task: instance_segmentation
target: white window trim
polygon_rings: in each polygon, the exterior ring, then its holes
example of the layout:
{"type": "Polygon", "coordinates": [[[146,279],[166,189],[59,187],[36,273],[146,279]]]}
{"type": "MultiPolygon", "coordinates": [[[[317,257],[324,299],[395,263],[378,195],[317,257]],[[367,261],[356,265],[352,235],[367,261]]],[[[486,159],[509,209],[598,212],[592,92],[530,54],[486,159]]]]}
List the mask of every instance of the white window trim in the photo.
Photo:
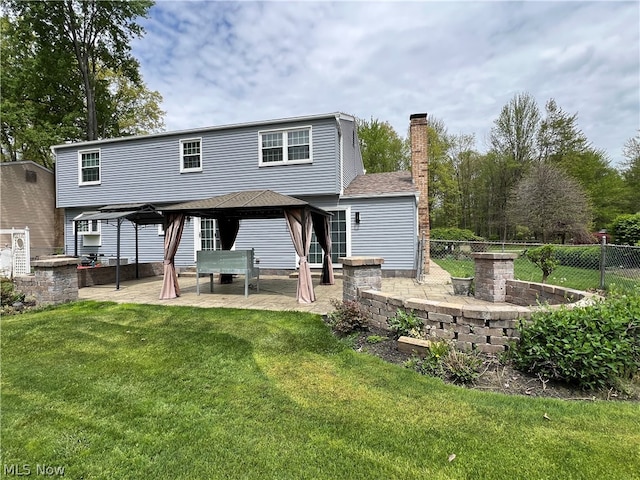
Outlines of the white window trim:
{"type": "MultiPolygon", "coordinates": [[[[346,255],[347,257],[351,256],[351,247],[352,249],[351,240],[351,206],[346,207],[330,208],[324,208],[327,212],[332,213],[339,211],[344,211],[345,213],[346,243],[346,255]]],[[[322,268],[322,263],[309,263],[310,268],[322,268]]],[[[334,268],[342,268],[342,264],[337,262],[332,264],[334,268]]],[[[296,266],[299,267],[299,257],[296,253],[296,266]]]]}
{"type": "MultiPolygon", "coordinates": [[[[81,231],[76,227],[75,231],[77,231],[78,235],[101,235],[101,226],[102,222],[99,220],[95,220],[97,226],[97,230],[81,231]]],[[[94,220],[84,220],[80,219],[75,221],[77,223],[83,222],[87,222],[89,226],[89,228],[94,220]]]]}
{"type": "Polygon", "coordinates": [[[97,185],[101,184],[102,176],[101,169],[102,165],[102,161],[101,148],[96,149],[80,150],[78,152],[78,183],[80,186],[91,185],[97,185]],[[82,154],[98,153],[99,162],[98,166],[98,170],[99,180],[87,182],[83,182],[82,178],[83,178],[82,174],[83,170],[82,165],[82,154]]]}
{"type": "Polygon", "coordinates": [[[203,146],[202,137],[197,137],[195,138],[187,138],[179,140],[180,160],[180,173],[201,172],[203,169],[203,146]],[[196,168],[184,168],[184,151],[183,144],[187,142],[194,142],[197,141],[200,143],[200,166],[196,168]]]}
{"type": "Polygon", "coordinates": [[[258,149],[259,167],[279,166],[283,165],[302,164],[308,164],[313,163],[313,134],[311,125],[300,126],[282,129],[260,130],[258,133],[258,149]],[[285,133],[300,130],[309,130],[309,158],[302,160],[288,160],[288,137],[285,133]],[[263,134],[271,134],[273,133],[281,133],[283,136],[283,156],[284,160],[279,162],[263,162],[262,138],[263,134]]]}

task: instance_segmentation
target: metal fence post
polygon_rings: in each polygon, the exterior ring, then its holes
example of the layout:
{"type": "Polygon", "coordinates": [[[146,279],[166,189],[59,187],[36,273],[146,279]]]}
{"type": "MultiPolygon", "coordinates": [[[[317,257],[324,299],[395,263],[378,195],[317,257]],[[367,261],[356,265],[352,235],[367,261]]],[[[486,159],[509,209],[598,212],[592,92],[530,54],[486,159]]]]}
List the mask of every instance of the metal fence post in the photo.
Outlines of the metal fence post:
{"type": "Polygon", "coordinates": [[[606,255],[606,235],[602,235],[601,242],[600,266],[600,289],[604,291],[605,285],[605,277],[606,255]]]}

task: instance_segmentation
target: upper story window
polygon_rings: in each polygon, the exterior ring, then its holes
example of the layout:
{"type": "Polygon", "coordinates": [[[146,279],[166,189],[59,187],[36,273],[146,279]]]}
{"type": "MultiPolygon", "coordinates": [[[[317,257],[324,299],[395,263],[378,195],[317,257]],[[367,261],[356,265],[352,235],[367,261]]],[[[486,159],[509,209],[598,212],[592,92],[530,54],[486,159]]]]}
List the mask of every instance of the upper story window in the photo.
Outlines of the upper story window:
{"type": "Polygon", "coordinates": [[[101,172],[100,149],[95,150],[79,151],[79,185],[93,185],[101,183],[101,172]]]}
{"type": "Polygon", "coordinates": [[[260,143],[260,154],[259,165],[274,165],[290,163],[309,163],[312,161],[311,150],[311,127],[292,129],[277,131],[268,131],[259,133],[260,143]]]}
{"type": "Polygon", "coordinates": [[[201,145],[202,141],[200,137],[193,139],[180,140],[180,149],[181,157],[180,172],[189,172],[202,171],[201,145]]]}

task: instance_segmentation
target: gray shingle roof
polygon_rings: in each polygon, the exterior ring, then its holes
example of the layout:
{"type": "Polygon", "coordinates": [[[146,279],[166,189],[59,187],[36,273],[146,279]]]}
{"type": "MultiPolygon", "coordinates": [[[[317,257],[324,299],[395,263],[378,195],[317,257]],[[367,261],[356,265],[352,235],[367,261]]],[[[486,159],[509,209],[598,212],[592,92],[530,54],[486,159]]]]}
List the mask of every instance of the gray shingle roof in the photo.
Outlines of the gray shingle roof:
{"type": "Polygon", "coordinates": [[[344,191],[344,196],[362,196],[371,195],[369,196],[396,194],[416,194],[418,191],[412,180],[411,172],[406,171],[390,172],[360,175],[355,178],[344,191]]]}

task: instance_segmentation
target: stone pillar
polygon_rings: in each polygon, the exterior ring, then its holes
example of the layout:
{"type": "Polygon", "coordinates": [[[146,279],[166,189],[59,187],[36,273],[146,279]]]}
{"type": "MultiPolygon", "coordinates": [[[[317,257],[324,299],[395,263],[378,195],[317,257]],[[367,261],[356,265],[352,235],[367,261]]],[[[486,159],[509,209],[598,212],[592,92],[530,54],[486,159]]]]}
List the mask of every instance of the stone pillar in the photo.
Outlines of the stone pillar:
{"type": "Polygon", "coordinates": [[[518,257],[518,253],[499,253],[484,252],[480,253],[472,253],[471,255],[475,263],[475,298],[492,302],[506,302],[506,281],[514,279],[514,259],[518,257]]]}
{"type": "Polygon", "coordinates": [[[339,259],[343,266],[343,300],[358,300],[358,289],[366,289],[381,290],[382,282],[382,275],[381,266],[385,259],[378,257],[344,257],[339,259]]]}
{"type": "Polygon", "coordinates": [[[48,305],[78,300],[78,276],[77,269],[80,259],[73,257],[60,257],[34,261],[30,264],[35,273],[16,277],[16,288],[28,296],[34,296],[37,305],[48,305]]]}
{"type": "MultiPolygon", "coordinates": [[[[420,239],[424,238],[422,269],[423,274],[429,274],[430,248],[430,233],[429,214],[428,191],[428,126],[426,113],[411,114],[410,119],[411,166],[413,181],[418,190],[418,235],[420,239]]],[[[419,280],[423,281],[424,277],[419,280]]]]}

